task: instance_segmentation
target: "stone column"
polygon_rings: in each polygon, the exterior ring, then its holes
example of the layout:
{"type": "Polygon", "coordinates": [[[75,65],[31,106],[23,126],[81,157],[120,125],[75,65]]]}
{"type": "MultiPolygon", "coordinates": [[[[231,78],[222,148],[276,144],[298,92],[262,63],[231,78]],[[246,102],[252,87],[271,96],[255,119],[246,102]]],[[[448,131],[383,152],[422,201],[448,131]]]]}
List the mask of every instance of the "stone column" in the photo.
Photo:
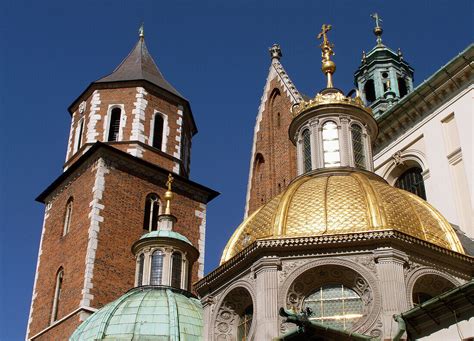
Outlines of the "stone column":
{"type": "Polygon", "coordinates": [[[309,123],[311,136],[310,140],[311,148],[311,158],[312,170],[318,168],[317,161],[317,149],[318,145],[317,136],[317,124],[314,120],[309,123]]]}
{"type": "Polygon", "coordinates": [[[381,317],[383,325],[383,335],[382,339],[392,339],[396,332],[397,328],[393,319],[393,315],[406,311],[408,308],[408,301],[406,293],[406,286],[404,272],[404,265],[409,257],[403,252],[390,248],[381,248],[374,251],[377,264],[376,267],[379,280],[380,290],[382,297],[382,310],[381,317]]]}
{"type": "Polygon", "coordinates": [[[203,332],[203,339],[211,341],[215,338],[214,337],[211,333],[213,329],[213,326],[211,326],[212,313],[214,302],[215,304],[213,296],[207,295],[201,299],[201,301],[203,308],[203,321],[204,325],[203,332]]]}
{"type": "Polygon", "coordinates": [[[339,138],[340,148],[340,152],[341,166],[345,167],[349,166],[354,168],[354,162],[352,150],[352,144],[350,143],[349,120],[349,116],[340,116],[340,134],[339,138]]]}
{"type": "Polygon", "coordinates": [[[254,319],[255,327],[254,340],[271,340],[279,334],[278,321],[279,323],[278,304],[278,272],[281,267],[281,262],[279,258],[275,257],[264,258],[255,263],[251,270],[256,278],[256,309],[254,309],[254,319]]]}

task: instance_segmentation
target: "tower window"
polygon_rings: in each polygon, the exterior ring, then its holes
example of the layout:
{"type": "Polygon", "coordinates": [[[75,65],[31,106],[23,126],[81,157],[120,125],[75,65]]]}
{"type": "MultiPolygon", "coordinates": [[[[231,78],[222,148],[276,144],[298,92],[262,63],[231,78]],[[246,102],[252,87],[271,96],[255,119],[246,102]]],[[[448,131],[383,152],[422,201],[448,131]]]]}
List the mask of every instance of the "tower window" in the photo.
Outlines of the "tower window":
{"type": "Polygon", "coordinates": [[[84,117],[80,119],[78,123],[78,127],[76,128],[76,132],[74,148],[74,154],[81,146],[82,142],[82,138],[84,123],[84,117]]]}
{"type": "Polygon", "coordinates": [[[364,91],[365,97],[367,101],[369,104],[375,101],[376,99],[375,91],[374,82],[372,79],[368,79],[370,80],[367,80],[364,86],[364,91]]]}
{"type": "Polygon", "coordinates": [[[110,117],[109,130],[107,141],[118,141],[119,139],[120,122],[121,118],[121,109],[119,108],[115,108],[113,109],[112,109],[110,117]]]}
{"type": "Polygon", "coordinates": [[[418,167],[412,167],[404,172],[397,180],[395,184],[395,187],[402,189],[415,194],[425,200],[426,200],[426,196],[424,182],[422,174],[422,169],[418,167]]]}
{"type": "Polygon", "coordinates": [[[164,254],[161,250],[157,250],[153,252],[151,259],[151,268],[150,281],[150,285],[162,285],[163,269],[164,254]]]}
{"type": "Polygon", "coordinates": [[[159,210],[160,207],[159,202],[159,198],[157,194],[153,193],[146,196],[145,206],[144,223],[143,227],[145,230],[152,231],[157,230],[159,210]]]}
{"type": "Polygon", "coordinates": [[[338,128],[335,122],[329,121],[324,123],[322,131],[323,148],[324,166],[327,167],[333,167],[340,166],[340,151],[338,135],[338,128]]]}
{"type": "Polygon", "coordinates": [[[70,197],[67,202],[66,207],[64,219],[63,232],[63,236],[67,234],[69,231],[72,218],[73,204],[73,199],[74,198],[70,197]]]}
{"type": "Polygon", "coordinates": [[[143,284],[143,280],[144,264],[144,255],[143,253],[139,256],[138,273],[138,279],[137,286],[141,286],[143,284]]]}
{"type": "Polygon", "coordinates": [[[58,316],[59,303],[60,303],[61,298],[62,286],[63,282],[64,272],[62,268],[60,268],[56,276],[55,292],[54,293],[52,312],[51,317],[51,323],[52,323],[57,320],[58,316]]]}
{"type": "Polygon", "coordinates": [[[366,163],[365,150],[363,140],[363,134],[362,129],[359,125],[355,124],[351,125],[352,143],[354,158],[355,166],[359,168],[366,169],[366,163]]]}
{"type": "Polygon", "coordinates": [[[163,135],[164,129],[164,120],[162,115],[158,113],[154,115],[153,133],[153,137],[152,146],[155,148],[162,150],[163,135]]]}
{"type": "Polygon", "coordinates": [[[181,253],[175,251],[172,255],[172,267],[171,286],[173,287],[180,288],[181,286],[182,265],[182,258],[181,253]]]}
{"type": "Polygon", "coordinates": [[[403,78],[399,77],[397,80],[398,84],[400,98],[402,98],[407,95],[408,92],[406,80],[403,78]]]}
{"type": "Polygon", "coordinates": [[[310,132],[307,128],[302,134],[303,140],[303,164],[304,172],[308,172],[308,171],[312,170],[311,151],[310,132]]]}

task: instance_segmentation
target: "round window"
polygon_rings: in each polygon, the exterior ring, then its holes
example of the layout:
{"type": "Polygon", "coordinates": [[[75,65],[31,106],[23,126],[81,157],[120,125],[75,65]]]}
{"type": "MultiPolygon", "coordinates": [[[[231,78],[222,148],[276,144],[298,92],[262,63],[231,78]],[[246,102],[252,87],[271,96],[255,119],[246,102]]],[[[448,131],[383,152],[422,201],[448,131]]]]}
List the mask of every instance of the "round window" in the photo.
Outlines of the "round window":
{"type": "Polygon", "coordinates": [[[312,314],[310,320],[330,326],[345,329],[351,329],[356,322],[363,316],[363,303],[361,297],[354,291],[342,285],[324,285],[304,299],[303,307],[312,309],[312,314]]]}

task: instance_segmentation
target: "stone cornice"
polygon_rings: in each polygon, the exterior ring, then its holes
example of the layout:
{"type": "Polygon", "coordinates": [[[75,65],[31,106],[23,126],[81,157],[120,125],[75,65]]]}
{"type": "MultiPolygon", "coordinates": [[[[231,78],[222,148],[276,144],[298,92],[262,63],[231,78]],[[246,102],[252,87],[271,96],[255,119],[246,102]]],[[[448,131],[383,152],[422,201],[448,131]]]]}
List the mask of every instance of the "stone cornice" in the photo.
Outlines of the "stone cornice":
{"type": "Polygon", "coordinates": [[[396,244],[398,248],[402,248],[409,254],[410,252],[422,253],[423,257],[434,258],[441,263],[446,262],[453,264],[465,269],[474,269],[474,257],[472,257],[449,250],[394,230],[381,231],[310,237],[301,237],[274,239],[262,239],[256,241],[203,278],[194,284],[195,290],[202,296],[206,294],[210,288],[219,286],[219,283],[226,280],[240,271],[245,267],[250,265],[257,259],[262,257],[266,254],[273,255],[288,253],[295,254],[297,250],[303,251],[308,250],[320,252],[330,249],[337,249],[339,252],[341,248],[349,250],[352,248],[362,247],[375,249],[396,244]]]}

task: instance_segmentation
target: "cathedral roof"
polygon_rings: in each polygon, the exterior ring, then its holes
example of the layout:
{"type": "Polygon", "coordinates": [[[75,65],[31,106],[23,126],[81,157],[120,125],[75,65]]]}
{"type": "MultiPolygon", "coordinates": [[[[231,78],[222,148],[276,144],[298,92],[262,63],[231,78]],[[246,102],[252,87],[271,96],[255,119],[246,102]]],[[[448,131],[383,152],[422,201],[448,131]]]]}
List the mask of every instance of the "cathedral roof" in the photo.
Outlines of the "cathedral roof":
{"type": "Polygon", "coordinates": [[[149,82],[179,97],[184,98],[164,77],[151,56],[146,46],[144,37],[140,37],[139,40],[133,49],[129,54],[112,73],[94,82],[97,83],[116,82],[136,80],[144,80],[149,82]]]}
{"type": "Polygon", "coordinates": [[[284,192],[275,197],[247,218],[236,230],[226,245],[221,260],[221,265],[255,241],[260,240],[280,238],[327,236],[345,234],[395,230],[461,254],[465,252],[453,228],[437,210],[416,195],[388,185],[385,180],[373,173],[346,168],[335,168],[308,173],[295,179],[284,192]]]}
{"type": "Polygon", "coordinates": [[[192,340],[196,341],[202,340],[203,328],[203,321],[202,306],[198,299],[186,292],[168,287],[147,286],[135,288],[131,290],[118,299],[108,304],[93,314],[81,324],[71,336],[70,341],[79,340],[83,341],[94,340],[192,340]]]}

